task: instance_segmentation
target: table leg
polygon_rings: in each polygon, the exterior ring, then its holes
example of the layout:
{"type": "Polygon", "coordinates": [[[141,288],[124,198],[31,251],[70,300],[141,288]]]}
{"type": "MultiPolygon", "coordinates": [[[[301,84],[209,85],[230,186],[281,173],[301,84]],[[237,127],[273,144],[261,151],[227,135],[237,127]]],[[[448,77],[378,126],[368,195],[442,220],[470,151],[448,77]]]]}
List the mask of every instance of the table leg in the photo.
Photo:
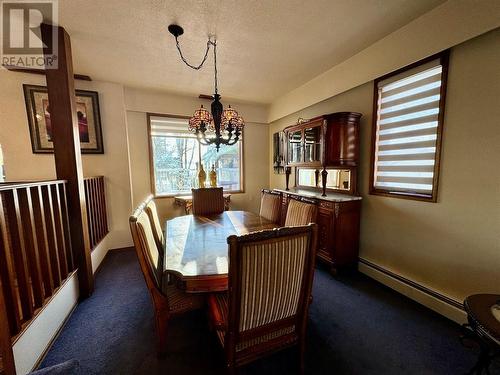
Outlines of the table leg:
{"type": "Polygon", "coordinates": [[[466,375],[472,375],[476,374],[478,375],[485,374],[489,375],[490,373],[489,368],[491,364],[492,359],[500,353],[492,353],[491,346],[487,343],[483,341],[478,333],[474,329],[470,324],[463,324],[463,333],[460,338],[462,343],[465,347],[472,348],[469,345],[465,345],[464,340],[471,340],[475,342],[479,345],[480,349],[480,353],[476,363],[470,370],[466,375]]]}

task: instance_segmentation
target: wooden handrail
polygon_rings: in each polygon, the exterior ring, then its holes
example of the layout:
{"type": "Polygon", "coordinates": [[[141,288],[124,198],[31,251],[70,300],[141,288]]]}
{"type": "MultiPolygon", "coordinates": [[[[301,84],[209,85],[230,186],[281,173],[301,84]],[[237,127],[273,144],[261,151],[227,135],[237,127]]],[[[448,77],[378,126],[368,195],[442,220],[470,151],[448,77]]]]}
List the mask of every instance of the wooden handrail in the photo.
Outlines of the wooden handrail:
{"type": "Polygon", "coordinates": [[[0,183],[0,191],[10,190],[16,188],[25,188],[46,185],[52,185],[56,184],[65,183],[67,182],[64,180],[44,180],[40,181],[17,181],[13,182],[13,181],[4,182],[0,183]]]}

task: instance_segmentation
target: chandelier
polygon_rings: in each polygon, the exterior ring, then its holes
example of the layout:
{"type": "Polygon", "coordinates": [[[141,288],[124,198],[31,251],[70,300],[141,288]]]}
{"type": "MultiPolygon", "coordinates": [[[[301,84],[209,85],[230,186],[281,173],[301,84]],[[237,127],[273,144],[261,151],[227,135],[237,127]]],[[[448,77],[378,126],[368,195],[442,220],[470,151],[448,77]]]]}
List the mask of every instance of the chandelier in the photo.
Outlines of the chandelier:
{"type": "Polygon", "coordinates": [[[197,70],[201,68],[207,59],[210,48],[212,45],[214,56],[214,94],[210,112],[202,106],[195,111],[193,115],[189,120],[189,130],[195,134],[199,142],[204,145],[215,145],[217,152],[219,151],[220,145],[234,145],[240,138],[245,124],[243,118],[230,105],[225,109],[220,101],[221,97],[218,93],[217,66],[216,48],[217,44],[216,39],[209,36],[205,53],[200,65],[192,65],[187,61],[183,55],[179,44],[178,37],[184,33],[183,28],[172,23],[168,28],[169,32],[175,37],[177,49],[182,60],[188,67],[197,70]]]}

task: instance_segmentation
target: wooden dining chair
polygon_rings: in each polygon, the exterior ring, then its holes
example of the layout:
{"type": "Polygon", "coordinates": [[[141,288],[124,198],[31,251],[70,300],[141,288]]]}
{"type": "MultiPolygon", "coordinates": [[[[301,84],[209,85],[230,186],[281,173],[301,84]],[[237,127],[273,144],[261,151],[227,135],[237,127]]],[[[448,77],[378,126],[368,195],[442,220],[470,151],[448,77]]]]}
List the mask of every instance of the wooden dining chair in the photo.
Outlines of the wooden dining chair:
{"type": "Polygon", "coordinates": [[[229,269],[228,292],[209,295],[208,302],[210,322],[215,331],[225,351],[227,367],[230,373],[234,373],[236,368],[276,351],[298,344],[300,351],[300,368],[303,372],[308,309],[311,301],[311,291],[313,280],[317,234],[317,224],[311,224],[307,226],[282,228],[251,233],[245,235],[228,237],[229,249],[229,269]]]}
{"type": "Polygon", "coordinates": [[[297,226],[306,225],[312,222],[316,222],[317,212],[317,206],[314,200],[301,197],[300,200],[290,197],[287,210],[285,222],[285,226],[297,226]]]}
{"type": "Polygon", "coordinates": [[[281,215],[282,198],[282,194],[279,192],[263,189],[261,195],[260,216],[265,218],[274,223],[279,223],[281,215]]]}
{"type": "Polygon", "coordinates": [[[153,195],[149,195],[144,202],[145,202],[145,210],[149,218],[153,233],[155,241],[157,245],[161,257],[163,258],[163,248],[164,236],[163,229],[159,217],[156,205],[153,199],[153,195]]]}
{"type": "Polygon", "coordinates": [[[223,190],[222,186],[217,188],[204,188],[192,189],[192,211],[194,215],[211,215],[223,213],[225,208],[224,203],[223,190]]]}
{"type": "Polygon", "coordinates": [[[174,284],[169,284],[165,273],[164,274],[149,218],[145,211],[146,201],[137,208],[129,219],[130,228],[135,248],[141,269],[143,274],[153,303],[157,338],[157,351],[159,356],[165,354],[166,350],[166,341],[167,327],[169,319],[185,312],[204,307],[204,300],[202,296],[194,294],[188,294],[178,289],[174,284]]]}

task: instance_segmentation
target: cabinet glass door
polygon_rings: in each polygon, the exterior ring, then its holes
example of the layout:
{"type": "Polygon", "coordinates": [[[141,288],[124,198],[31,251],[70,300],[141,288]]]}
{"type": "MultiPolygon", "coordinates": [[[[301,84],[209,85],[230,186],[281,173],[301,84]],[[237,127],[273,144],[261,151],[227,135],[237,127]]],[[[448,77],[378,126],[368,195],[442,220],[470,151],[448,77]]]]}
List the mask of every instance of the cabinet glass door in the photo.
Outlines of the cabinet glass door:
{"type": "Polygon", "coordinates": [[[308,163],[315,162],[319,162],[321,157],[320,152],[321,146],[320,148],[321,142],[321,126],[314,127],[304,129],[305,145],[305,162],[308,163]]]}
{"type": "Polygon", "coordinates": [[[298,163],[302,162],[303,158],[302,134],[301,129],[293,132],[289,133],[288,152],[288,163],[298,163]]]}

